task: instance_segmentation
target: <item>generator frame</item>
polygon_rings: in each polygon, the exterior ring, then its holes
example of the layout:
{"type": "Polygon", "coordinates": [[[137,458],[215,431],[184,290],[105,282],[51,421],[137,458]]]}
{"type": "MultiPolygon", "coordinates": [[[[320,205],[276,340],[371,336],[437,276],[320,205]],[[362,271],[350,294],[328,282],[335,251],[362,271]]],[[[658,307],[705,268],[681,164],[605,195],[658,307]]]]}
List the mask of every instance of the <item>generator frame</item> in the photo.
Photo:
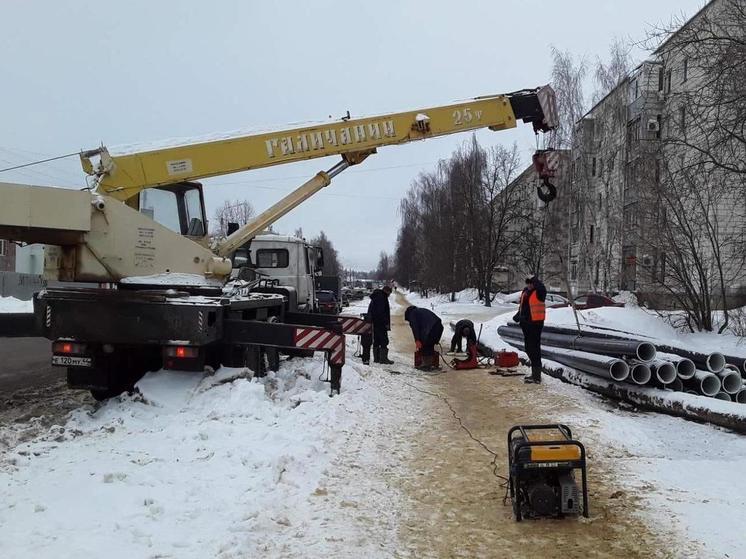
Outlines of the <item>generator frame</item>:
{"type": "MultiPolygon", "coordinates": [[[[525,474],[530,471],[540,469],[544,470],[548,469],[563,471],[581,470],[582,485],[581,483],[583,516],[589,518],[587,479],[586,450],[583,444],[572,438],[572,433],[569,427],[563,424],[538,424],[534,425],[520,425],[512,427],[507,434],[508,450],[509,478],[509,489],[516,521],[520,522],[522,518],[521,507],[523,503],[521,492],[516,489],[525,474]],[[573,446],[580,450],[580,459],[555,459],[543,460],[535,459],[521,460],[519,456],[522,449],[531,450],[538,447],[557,447],[560,446],[573,446]],[[557,440],[530,441],[528,431],[549,430],[553,429],[558,431],[566,438],[557,440]],[[518,443],[513,449],[512,445],[517,432],[523,437],[523,442],[518,443]]],[[[529,457],[533,454],[529,451],[529,457]]]]}

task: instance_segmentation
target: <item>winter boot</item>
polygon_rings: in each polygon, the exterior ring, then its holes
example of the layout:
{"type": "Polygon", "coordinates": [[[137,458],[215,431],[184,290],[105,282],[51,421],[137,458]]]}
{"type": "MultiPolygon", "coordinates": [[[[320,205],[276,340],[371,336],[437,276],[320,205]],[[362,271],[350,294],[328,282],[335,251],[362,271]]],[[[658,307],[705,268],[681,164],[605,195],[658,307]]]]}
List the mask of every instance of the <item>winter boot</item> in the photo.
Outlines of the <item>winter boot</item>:
{"type": "Polygon", "coordinates": [[[528,384],[541,384],[541,369],[542,369],[540,365],[531,365],[531,374],[524,377],[524,382],[528,384]]]}
{"type": "Polygon", "coordinates": [[[381,363],[380,354],[381,356],[381,349],[383,349],[379,346],[375,346],[372,348],[373,354],[373,359],[374,363],[381,363]]]}
{"type": "Polygon", "coordinates": [[[386,347],[381,347],[380,349],[379,358],[379,362],[383,364],[394,364],[394,361],[388,359],[388,348],[386,347]]]}

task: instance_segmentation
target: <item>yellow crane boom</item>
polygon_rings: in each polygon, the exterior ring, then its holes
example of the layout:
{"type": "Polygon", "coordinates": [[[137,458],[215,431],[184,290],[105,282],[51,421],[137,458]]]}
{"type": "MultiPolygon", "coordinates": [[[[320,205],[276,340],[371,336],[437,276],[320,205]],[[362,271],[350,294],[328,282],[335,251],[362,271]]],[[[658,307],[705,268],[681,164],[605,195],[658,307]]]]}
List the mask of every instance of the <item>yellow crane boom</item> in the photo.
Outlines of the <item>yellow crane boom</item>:
{"type": "Polygon", "coordinates": [[[554,107],[554,94],[549,86],[502,95],[485,96],[458,103],[372,117],[339,121],[304,127],[231,137],[158,149],[148,149],[134,153],[112,154],[104,147],[80,153],[85,172],[96,176],[98,192],[124,201],[144,190],[142,189],[332,155],[342,155],[349,164],[354,164],[380,147],[483,128],[502,130],[515,127],[518,119],[532,123],[537,131],[547,131],[556,127],[556,111],[554,107]]]}

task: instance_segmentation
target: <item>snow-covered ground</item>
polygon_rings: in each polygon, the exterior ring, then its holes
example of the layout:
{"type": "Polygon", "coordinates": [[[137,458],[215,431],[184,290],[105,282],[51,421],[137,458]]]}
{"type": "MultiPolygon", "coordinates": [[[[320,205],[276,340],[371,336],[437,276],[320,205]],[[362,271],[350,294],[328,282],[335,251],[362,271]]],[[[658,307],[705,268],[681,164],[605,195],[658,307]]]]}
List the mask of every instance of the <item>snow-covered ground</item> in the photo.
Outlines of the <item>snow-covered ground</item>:
{"type": "MultiPolygon", "coordinates": [[[[222,368],[213,375],[161,371],[146,375],[137,385],[139,393],[75,409],[65,424],[52,427],[46,434],[10,449],[0,459],[0,557],[78,557],[82,556],[131,557],[391,557],[396,549],[400,495],[386,480],[403,462],[415,422],[407,410],[414,409],[410,395],[399,395],[376,370],[349,359],[344,370],[341,396],[328,397],[329,385],[319,380],[325,373],[322,356],[284,361],[279,372],[260,379],[250,379],[246,370],[222,368]]],[[[355,349],[350,338],[348,356],[355,349]]]]}
{"type": "MultiPolygon", "coordinates": [[[[703,425],[661,414],[641,412],[617,405],[580,388],[545,376],[546,387],[578,403],[583,412],[561,412],[557,419],[583,430],[583,426],[594,425],[603,434],[592,451],[606,453],[619,462],[621,475],[630,490],[643,497],[654,522],[661,522],[702,543],[711,555],[695,555],[709,557],[746,557],[746,537],[743,530],[743,519],[746,509],[746,486],[741,472],[746,472],[746,437],[709,425],[703,425]]],[[[719,350],[736,355],[746,355],[744,340],[735,336],[706,333],[691,334],[678,332],[658,316],[632,305],[622,308],[604,308],[579,311],[579,319],[583,327],[613,328],[696,350],[709,351],[719,350]]],[[[480,301],[474,301],[474,293],[467,290],[458,294],[459,301],[451,303],[447,296],[437,295],[424,299],[418,295],[407,294],[408,300],[414,304],[430,308],[442,317],[444,322],[460,318],[472,318],[477,329],[482,325],[481,340],[494,349],[513,349],[498,336],[497,327],[511,322],[518,305],[509,302],[494,306],[491,310],[478,307],[480,301]]],[[[746,414],[746,406],[687,394],[671,393],[671,398],[704,400],[721,411],[736,411],[746,414]]],[[[547,324],[575,327],[575,319],[570,308],[547,309],[547,324]]]]}
{"type": "Polygon", "coordinates": [[[33,312],[33,301],[25,301],[12,297],[0,297],[0,313],[22,313],[33,312]]]}

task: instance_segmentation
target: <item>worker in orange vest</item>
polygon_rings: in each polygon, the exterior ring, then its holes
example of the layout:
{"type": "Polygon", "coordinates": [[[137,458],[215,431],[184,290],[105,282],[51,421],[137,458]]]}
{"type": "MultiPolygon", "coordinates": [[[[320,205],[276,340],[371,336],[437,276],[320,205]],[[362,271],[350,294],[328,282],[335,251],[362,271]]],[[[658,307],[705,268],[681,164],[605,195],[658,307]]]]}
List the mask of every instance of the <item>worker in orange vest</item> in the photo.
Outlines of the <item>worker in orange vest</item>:
{"type": "Polygon", "coordinates": [[[519,323],[524,335],[524,349],[531,362],[531,374],[524,377],[524,382],[540,384],[542,367],[541,358],[541,334],[543,327],[546,313],[545,302],[547,290],[543,283],[535,275],[526,279],[526,286],[521,294],[518,313],[512,319],[519,323]]]}

